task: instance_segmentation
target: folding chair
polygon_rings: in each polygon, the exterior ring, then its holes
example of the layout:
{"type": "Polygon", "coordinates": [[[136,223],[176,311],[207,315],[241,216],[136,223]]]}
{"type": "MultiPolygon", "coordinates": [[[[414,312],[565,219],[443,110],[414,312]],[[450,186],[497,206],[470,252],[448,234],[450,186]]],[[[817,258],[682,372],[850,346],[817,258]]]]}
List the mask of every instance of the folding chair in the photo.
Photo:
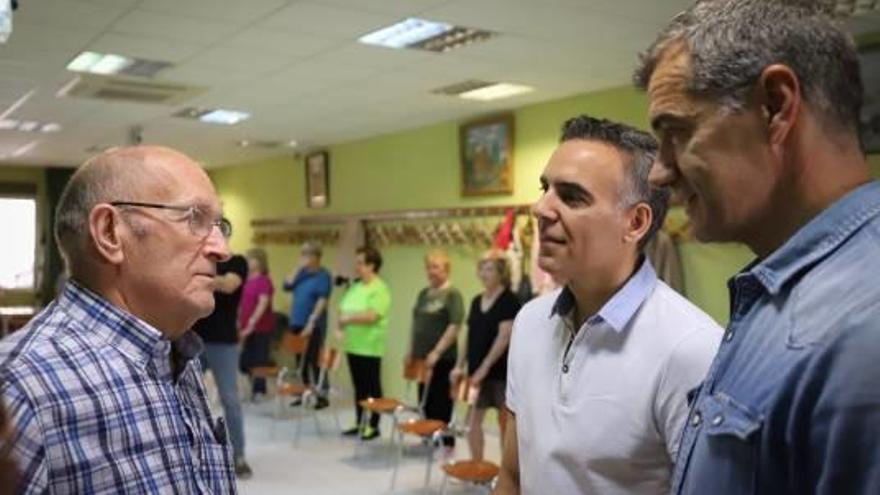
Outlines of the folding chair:
{"type": "MultiPolygon", "coordinates": [[[[318,434],[322,434],[316,406],[322,390],[332,374],[338,369],[341,361],[341,355],[337,348],[326,348],[321,351],[319,362],[319,378],[311,387],[296,383],[278,383],[276,395],[277,407],[276,421],[283,415],[284,403],[294,398],[299,398],[298,417],[294,442],[297,446],[301,437],[302,424],[306,414],[311,415],[315,423],[315,429],[318,434]]],[[[341,430],[337,409],[333,407],[334,419],[337,430],[341,430]]]]}
{"type": "MultiPolygon", "coordinates": [[[[253,368],[250,373],[254,377],[260,377],[270,380],[274,380],[276,384],[285,383],[289,383],[292,378],[301,382],[303,374],[305,360],[302,359],[308,344],[308,337],[296,334],[286,331],[281,339],[280,348],[280,352],[295,359],[299,357],[299,363],[296,367],[284,366],[263,366],[253,368]]],[[[276,397],[278,391],[276,386],[276,397]]]]}

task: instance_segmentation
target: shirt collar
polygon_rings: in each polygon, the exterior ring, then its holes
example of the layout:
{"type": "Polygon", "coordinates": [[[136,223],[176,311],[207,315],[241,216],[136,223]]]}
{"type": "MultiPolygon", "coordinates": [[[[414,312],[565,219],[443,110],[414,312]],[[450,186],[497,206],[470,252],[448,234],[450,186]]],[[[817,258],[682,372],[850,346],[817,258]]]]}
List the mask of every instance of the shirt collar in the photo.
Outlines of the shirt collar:
{"type": "Polygon", "coordinates": [[[188,331],[172,344],[160,331],[128,312],[112,304],[104,298],[84,287],[74,280],[69,280],[58,298],[58,305],[84,328],[96,334],[110,345],[143,366],[155,359],[161,371],[168,367],[168,357],[171,350],[185,361],[195,358],[202,350],[202,341],[194,332],[188,331]]]}
{"type": "Polygon", "coordinates": [[[832,253],[865,224],[880,213],[880,182],[873,181],[852,191],[820,213],[803,227],[781,247],[764,260],[753,263],[742,272],[750,271],[771,295],[777,295],[784,285],[799,273],[820,261],[832,253]]]}
{"type": "MultiPolygon", "coordinates": [[[[655,287],[657,280],[657,275],[650,261],[645,256],[639,268],[615,294],[604,304],[597,314],[587,319],[589,323],[605,322],[617,332],[622,332],[655,287]]],[[[574,295],[566,285],[561,291],[552,309],[550,316],[558,315],[564,317],[571,314],[575,305],[574,295]]]]}

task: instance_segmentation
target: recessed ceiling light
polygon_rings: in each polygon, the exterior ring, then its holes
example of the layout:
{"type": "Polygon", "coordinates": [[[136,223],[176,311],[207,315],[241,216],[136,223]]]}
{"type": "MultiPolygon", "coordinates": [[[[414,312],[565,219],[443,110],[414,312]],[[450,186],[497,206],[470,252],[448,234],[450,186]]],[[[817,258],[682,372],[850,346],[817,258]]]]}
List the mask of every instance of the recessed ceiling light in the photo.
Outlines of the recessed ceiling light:
{"type": "Polygon", "coordinates": [[[51,122],[43,124],[41,128],[40,127],[41,132],[46,133],[52,133],[57,132],[61,130],[61,125],[57,123],[51,122]]]}
{"type": "Polygon", "coordinates": [[[89,51],[81,53],[67,65],[67,69],[74,72],[83,72],[104,75],[124,75],[151,78],[160,71],[173,65],[169,62],[143,59],[124,56],[117,54],[107,54],[89,51]]]}
{"type": "Polygon", "coordinates": [[[227,125],[234,125],[249,118],[249,113],[240,111],[223,109],[212,109],[193,107],[189,107],[172,114],[177,117],[192,119],[196,119],[202,122],[207,123],[227,125]]]}
{"type": "Polygon", "coordinates": [[[393,48],[403,48],[435,37],[451,30],[454,26],[450,24],[415,18],[407,18],[405,20],[367,34],[357,40],[362,43],[393,48]]]}
{"type": "Polygon", "coordinates": [[[250,113],[232,110],[216,109],[205,114],[199,117],[200,122],[228,125],[234,125],[249,118],[250,113]]]}
{"type": "Polygon", "coordinates": [[[517,95],[534,91],[534,88],[528,86],[505,83],[497,83],[492,85],[464,92],[458,95],[460,98],[483,101],[487,101],[510,97],[517,95]]]}
{"type": "Polygon", "coordinates": [[[250,141],[248,140],[246,140],[242,139],[244,140],[240,140],[235,144],[240,147],[247,147],[250,145],[250,141]]]}
{"type": "Polygon", "coordinates": [[[35,131],[40,127],[40,123],[35,121],[23,121],[18,125],[18,130],[26,132],[31,132],[35,131]]]}
{"type": "Polygon", "coordinates": [[[294,148],[298,146],[298,142],[295,140],[291,140],[287,142],[287,146],[291,148],[294,148]]]}

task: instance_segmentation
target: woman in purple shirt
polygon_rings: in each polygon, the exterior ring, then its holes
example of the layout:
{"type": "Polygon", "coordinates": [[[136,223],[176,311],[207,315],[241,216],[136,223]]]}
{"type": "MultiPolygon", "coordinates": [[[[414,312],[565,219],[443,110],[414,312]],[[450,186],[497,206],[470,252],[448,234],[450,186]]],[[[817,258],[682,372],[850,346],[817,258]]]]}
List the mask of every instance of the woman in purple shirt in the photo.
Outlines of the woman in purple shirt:
{"type": "MultiPolygon", "coordinates": [[[[240,360],[240,367],[243,373],[248,373],[252,368],[269,364],[270,343],[276,324],[272,306],[272,297],[274,290],[271,280],[268,275],[267,255],[263,249],[253,248],[246,252],[248,264],[248,277],[244,285],[238,312],[239,339],[243,341],[243,348],[240,360]]],[[[252,378],[252,399],[256,399],[258,394],[266,394],[266,384],[264,378],[252,378]]]]}

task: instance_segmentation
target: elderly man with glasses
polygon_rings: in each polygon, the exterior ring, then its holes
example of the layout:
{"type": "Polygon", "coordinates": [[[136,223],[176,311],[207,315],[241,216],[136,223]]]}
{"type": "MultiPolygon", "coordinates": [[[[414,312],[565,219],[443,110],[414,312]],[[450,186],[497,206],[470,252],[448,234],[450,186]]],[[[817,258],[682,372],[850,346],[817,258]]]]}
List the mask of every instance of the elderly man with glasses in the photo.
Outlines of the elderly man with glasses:
{"type": "Polygon", "coordinates": [[[13,429],[12,454],[20,474],[17,493],[235,493],[233,459],[224,422],[211,418],[197,358],[203,344],[190,329],[195,321],[211,313],[214,306],[214,278],[217,263],[230,257],[225,237],[231,233],[211,181],[196,162],[173,150],[152,145],[112,149],[89,160],[72,177],[59,200],[54,231],[71,276],[58,298],[21,331],[0,342],[0,395],[6,404],[13,429]]]}

